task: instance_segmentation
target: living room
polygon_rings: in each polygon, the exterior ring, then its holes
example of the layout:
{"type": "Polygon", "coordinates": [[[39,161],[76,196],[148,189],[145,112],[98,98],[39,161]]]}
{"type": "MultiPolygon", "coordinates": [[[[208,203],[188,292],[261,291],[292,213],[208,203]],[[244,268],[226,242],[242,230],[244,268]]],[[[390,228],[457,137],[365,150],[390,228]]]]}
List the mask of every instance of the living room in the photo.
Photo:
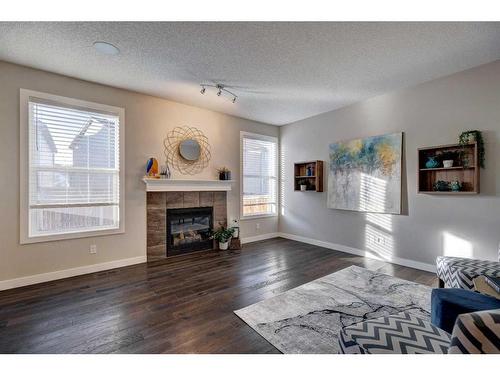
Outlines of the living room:
{"type": "Polygon", "coordinates": [[[500,148],[500,23],[491,17],[462,23],[464,16],[407,22],[403,14],[389,22],[332,20],[328,22],[235,22],[235,14],[215,20],[200,16],[193,22],[135,18],[132,12],[124,22],[93,22],[60,15],[47,22],[26,22],[21,18],[0,21],[0,159],[5,178],[0,182],[0,207],[0,354],[335,354],[335,361],[353,361],[351,354],[432,354],[500,353],[500,148]]]}

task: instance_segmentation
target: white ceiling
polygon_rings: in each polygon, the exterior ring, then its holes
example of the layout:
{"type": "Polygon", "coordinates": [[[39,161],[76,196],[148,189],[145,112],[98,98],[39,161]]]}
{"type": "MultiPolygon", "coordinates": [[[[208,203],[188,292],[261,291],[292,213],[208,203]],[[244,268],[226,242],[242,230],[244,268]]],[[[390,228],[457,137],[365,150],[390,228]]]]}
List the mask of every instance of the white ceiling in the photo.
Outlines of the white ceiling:
{"type": "Polygon", "coordinates": [[[0,22],[0,59],[78,78],[145,93],[249,119],[277,125],[287,124],[393,90],[413,85],[496,60],[500,57],[500,23],[280,23],[172,22],[152,23],[148,22],[66,23],[14,23],[0,22]],[[240,97],[236,104],[218,97],[212,91],[201,96],[199,85],[203,82],[223,82],[240,97]],[[98,40],[107,41],[119,47],[122,52],[116,56],[100,55],[91,45],[98,40]]]}

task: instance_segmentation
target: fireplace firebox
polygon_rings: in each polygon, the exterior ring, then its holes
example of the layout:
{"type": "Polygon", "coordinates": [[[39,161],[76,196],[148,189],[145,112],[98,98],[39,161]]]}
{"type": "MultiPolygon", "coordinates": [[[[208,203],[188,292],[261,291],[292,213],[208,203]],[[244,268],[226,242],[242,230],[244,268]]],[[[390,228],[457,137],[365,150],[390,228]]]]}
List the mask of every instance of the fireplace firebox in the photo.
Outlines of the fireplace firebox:
{"type": "Polygon", "coordinates": [[[180,255],[197,251],[213,249],[213,241],[210,237],[213,226],[213,207],[197,207],[195,208],[189,208],[167,209],[166,222],[167,229],[166,256],[180,255]]]}

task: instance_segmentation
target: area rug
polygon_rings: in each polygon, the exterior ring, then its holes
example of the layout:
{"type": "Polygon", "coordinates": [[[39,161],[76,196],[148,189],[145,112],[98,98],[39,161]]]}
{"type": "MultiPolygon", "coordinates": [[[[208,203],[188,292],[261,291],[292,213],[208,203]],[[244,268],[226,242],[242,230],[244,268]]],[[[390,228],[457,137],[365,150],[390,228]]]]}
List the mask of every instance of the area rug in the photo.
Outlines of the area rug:
{"type": "Polygon", "coordinates": [[[239,317],[280,351],[285,354],[300,353],[339,353],[338,336],[342,328],[365,320],[406,311],[429,321],[431,288],[426,286],[355,266],[351,266],[278,295],[236,311],[235,312],[239,317]]]}

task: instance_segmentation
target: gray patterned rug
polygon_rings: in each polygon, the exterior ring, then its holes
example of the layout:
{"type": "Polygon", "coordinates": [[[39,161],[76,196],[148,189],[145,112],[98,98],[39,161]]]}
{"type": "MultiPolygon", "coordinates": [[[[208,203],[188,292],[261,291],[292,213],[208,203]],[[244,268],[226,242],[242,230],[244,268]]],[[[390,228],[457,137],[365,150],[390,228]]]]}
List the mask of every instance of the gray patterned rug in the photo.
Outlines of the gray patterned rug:
{"type": "Polygon", "coordinates": [[[356,266],[351,266],[278,295],[236,311],[237,315],[274,346],[283,353],[337,353],[339,348],[338,343],[338,334],[341,328],[364,320],[406,311],[426,319],[430,317],[430,302],[431,288],[356,266]]]}

